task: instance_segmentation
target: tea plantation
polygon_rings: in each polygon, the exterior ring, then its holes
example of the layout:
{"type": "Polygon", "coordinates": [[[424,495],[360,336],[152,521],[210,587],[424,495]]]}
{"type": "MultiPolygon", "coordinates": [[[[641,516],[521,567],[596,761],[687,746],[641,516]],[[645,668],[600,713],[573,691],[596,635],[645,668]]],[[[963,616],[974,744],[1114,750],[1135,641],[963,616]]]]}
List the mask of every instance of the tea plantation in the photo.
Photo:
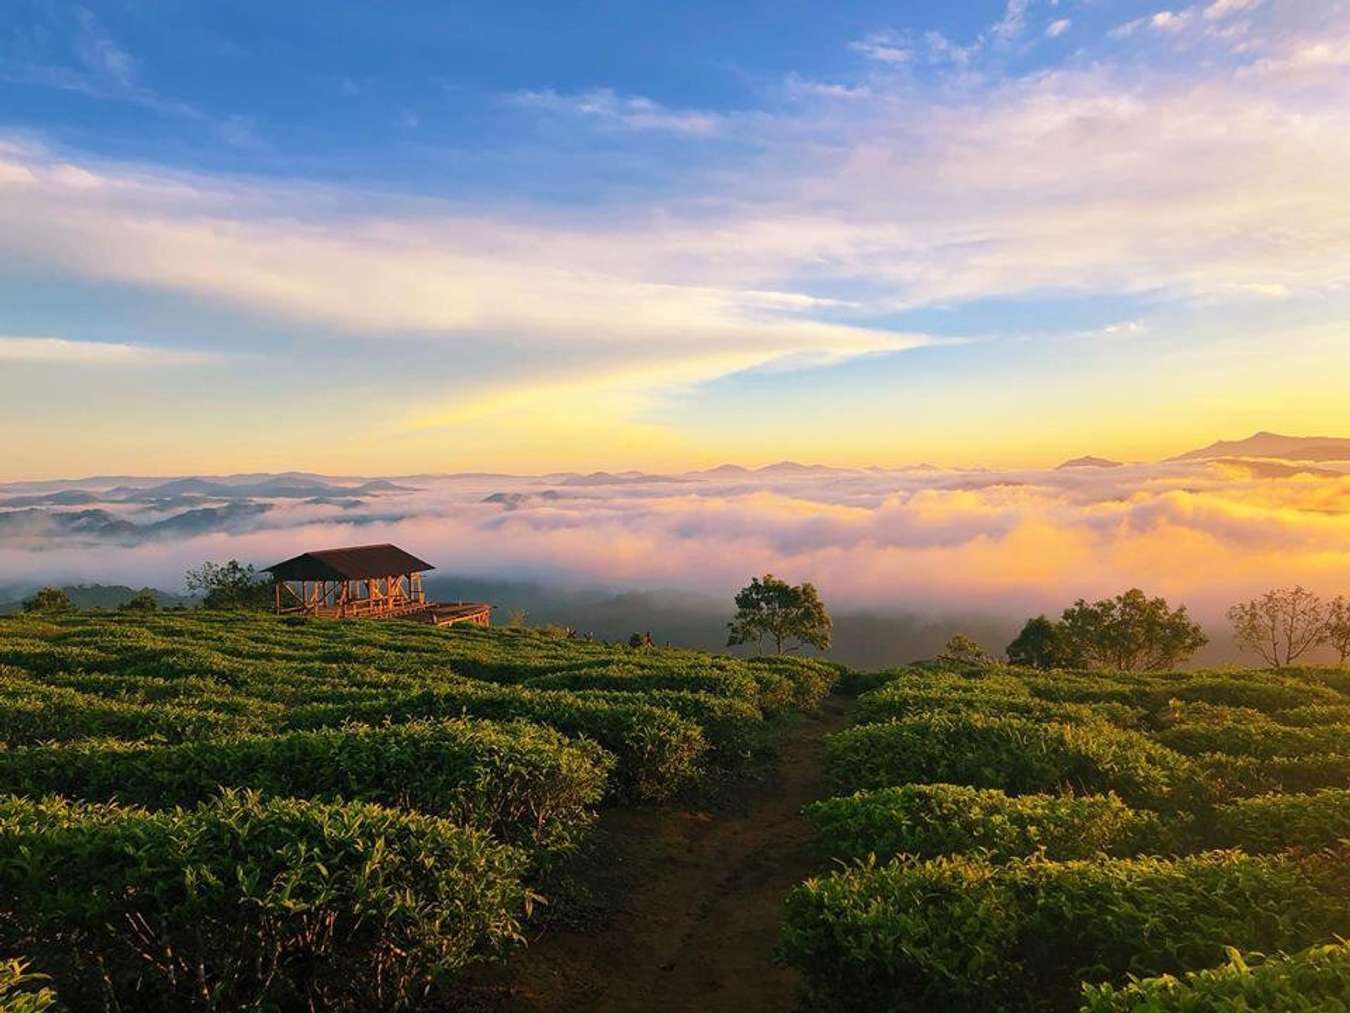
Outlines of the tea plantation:
{"type": "Polygon", "coordinates": [[[1350,677],[1327,670],[1139,675],[1032,671],[992,667],[965,671],[902,670],[849,680],[863,689],[852,726],[826,741],[827,773],[838,796],[809,805],[806,816],[816,832],[823,875],[802,884],[787,899],[780,953],[804,976],[806,1009],[826,1011],[1012,1010],[1177,1011],[1350,1009],[1350,750],[1350,677]]]}
{"type": "Polygon", "coordinates": [[[434,1005],[449,993],[462,969],[520,946],[526,919],[542,900],[548,871],[577,849],[601,806],[659,803],[737,775],[770,747],[777,719],[818,706],[838,677],[831,665],[790,659],[745,661],[677,650],[629,649],[506,630],[439,629],[398,622],[290,622],[242,614],[200,612],[24,616],[0,623],[0,1010],[75,1009],[366,1009],[434,1005]]]}

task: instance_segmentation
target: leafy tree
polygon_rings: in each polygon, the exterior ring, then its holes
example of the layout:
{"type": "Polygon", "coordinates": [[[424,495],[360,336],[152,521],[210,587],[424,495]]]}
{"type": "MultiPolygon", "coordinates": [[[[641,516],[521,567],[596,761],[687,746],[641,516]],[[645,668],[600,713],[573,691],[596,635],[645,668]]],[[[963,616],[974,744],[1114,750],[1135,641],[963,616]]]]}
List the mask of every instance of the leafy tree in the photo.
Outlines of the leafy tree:
{"type": "Polygon", "coordinates": [[[1140,670],[1158,671],[1174,667],[1207,643],[1208,638],[1197,624],[1191,620],[1184,605],[1172,609],[1164,598],[1148,598],[1140,589],[1131,589],[1123,594],[1091,604],[1081,599],[1063,613],[1059,628],[1069,649],[1091,666],[1123,671],[1140,670]]]}
{"type": "Polygon", "coordinates": [[[528,620],[526,611],[518,607],[513,607],[508,610],[506,624],[507,628],[518,630],[523,630],[528,628],[528,620]]]}
{"type": "Polygon", "coordinates": [[[1344,667],[1350,655],[1350,601],[1343,596],[1339,596],[1329,603],[1326,633],[1326,641],[1338,655],[1338,664],[1344,667]]]}
{"type": "Polygon", "coordinates": [[[118,607],[119,611],[136,612],[155,612],[158,608],[158,601],[153,591],[147,588],[138,592],[130,599],[118,607]]]}
{"type": "Polygon", "coordinates": [[[1234,605],[1227,612],[1233,626],[1235,639],[1239,647],[1259,654],[1271,667],[1280,668],[1291,663],[1328,639],[1329,608],[1318,595],[1299,586],[1290,588],[1274,589],[1251,601],[1234,605]]]}
{"type": "Polygon", "coordinates": [[[225,565],[206,561],[198,569],[186,571],[185,584],[191,593],[203,595],[203,607],[214,609],[266,609],[274,603],[270,579],[259,577],[253,566],[241,564],[232,558],[225,565]]]}
{"type": "Polygon", "coordinates": [[[1046,669],[1083,667],[1084,660],[1071,643],[1059,624],[1043,615],[1028,620],[1018,635],[1006,649],[1008,660],[1015,665],[1046,669]]]}
{"type": "Polygon", "coordinates": [[[58,587],[48,586],[42,588],[22,603],[23,611],[30,613],[57,613],[72,611],[72,602],[66,591],[58,587]]]}
{"type": "Polygon", "coordinates": [[[814,586],[807,581],[796,587],[767,573],[763,578],[755,578],[735,595],[736,614],[729,624],[728,646],[753,643],[762,651],[765,640],[771,641],[776,654],[791,653],[807,645],[824,651],[831,643],[832,621],[814,586]]]}
{"type": "Polygon", "coordinates": [[[989,665],[992,660],[978,643],[964,634],[955,634],[947,642],[937,660],[955,665],[967,667],[989,665]]]}

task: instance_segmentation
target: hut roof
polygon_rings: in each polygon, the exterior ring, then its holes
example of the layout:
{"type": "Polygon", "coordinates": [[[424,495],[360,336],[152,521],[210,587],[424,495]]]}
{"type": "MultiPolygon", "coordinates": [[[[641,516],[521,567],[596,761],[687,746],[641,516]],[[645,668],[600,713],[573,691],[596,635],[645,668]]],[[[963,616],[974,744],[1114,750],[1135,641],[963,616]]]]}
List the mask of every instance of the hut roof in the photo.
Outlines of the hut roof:
{"type": "Polygon", "coordinates": [[[389,543],[373,545],[345,547],[307,552],[265,568],[276,580],[356,580],[421,572],[434,569],[432,565],[389,543]]]}

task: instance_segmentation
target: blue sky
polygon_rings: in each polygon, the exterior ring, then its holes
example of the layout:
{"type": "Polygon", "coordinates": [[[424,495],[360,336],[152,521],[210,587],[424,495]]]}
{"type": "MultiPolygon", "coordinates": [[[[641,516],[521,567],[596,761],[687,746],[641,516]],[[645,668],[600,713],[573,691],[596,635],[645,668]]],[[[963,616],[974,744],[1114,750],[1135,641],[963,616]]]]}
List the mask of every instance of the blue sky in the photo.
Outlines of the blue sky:
{"type": "Polygon", "coordinates": [[[10,0],[0,19],[0,423],[21,437],[2,478],[113,470],[152,472],[293,467],[366,472],[468,468],[663,467],[815,456],[845,463],[1046,463],[1076,451],[1144,456],[1261,428],[1350,430],[1334,377],[1350,364],[1350,203],[1343,181],[1350,154],[1350,14],[1342,0],[1198,0],[1190,4],[1057,0],[939,3],[448,4],[65,2],[10,0]],[[333,412],[365,420],[340,446],[324,436],[333,412]]]}

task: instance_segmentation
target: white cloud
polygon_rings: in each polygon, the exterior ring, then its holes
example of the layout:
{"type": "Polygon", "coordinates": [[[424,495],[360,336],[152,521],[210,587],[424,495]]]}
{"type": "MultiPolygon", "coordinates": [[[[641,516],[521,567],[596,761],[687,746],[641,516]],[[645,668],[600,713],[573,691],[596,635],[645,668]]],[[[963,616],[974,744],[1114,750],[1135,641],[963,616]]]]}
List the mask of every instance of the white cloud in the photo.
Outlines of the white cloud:
{"type": "Polygon", "coordinates": [[[518,92],[508,96],[510,101],[520,106],[563,114],[593,118],[601,122],[637,130],[661,131],[691,135],[710,135],[716,133],[720,124],[720,117],[713,113],[691,110],[674,110],[643,96],[622,96],[609,88],[600,88],[576,94],[566,95],[551,90],[518,92]]]}
{"type": "Polygon", "coordinates": [[[33,337],[0,335],[0,361],[15,363],[41,363],[68,366],[173,366],[209,363],[219,358],[214,353],[122,343],[77,341],[53,337],[33,337]]]}
{"type": "Polygon", "coordinates": [[[1046,27],[1045,34],[1048,38],[1056,38],[1065,33],[1071,25],[1071,19],[1065,18],[1051,21],[1046,27]]]}
{"type": "Polygon", "coordinates": [[[1204,8],[1203,15],[1206,19],[1213,20],[1225,18],[1235,14],[1252,10],[1261,4],[1263,0],[1214,0],[1204,8]]]}
{"type": "Polygon", "coordinates": [[[872,34],[861,40],[850,42],[849,48],[870,60],[889,65],[901,65],[909,63],[913,57],[912,49],[898,36],[890,32],[881,32],[872,34]]]}
{"type": "Polygon", "coordinates": [[[1025,29],[1029,0],[1007,0],[1002,18],[992,27],[991,33],[996,40],[1006,43],[1013,41],[1023,33],[1025,29]]]}

